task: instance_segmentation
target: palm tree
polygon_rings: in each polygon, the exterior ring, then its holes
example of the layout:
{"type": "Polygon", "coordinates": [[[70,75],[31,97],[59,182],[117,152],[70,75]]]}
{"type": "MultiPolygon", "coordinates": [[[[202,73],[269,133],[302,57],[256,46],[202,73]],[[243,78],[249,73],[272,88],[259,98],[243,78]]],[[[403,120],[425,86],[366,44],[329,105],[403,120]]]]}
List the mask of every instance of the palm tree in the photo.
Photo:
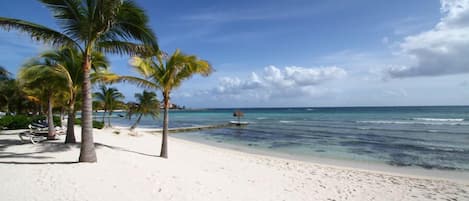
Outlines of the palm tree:
{"type": "Polygon", "coordinates": [[[155,52],[153,56],[144,58],[138,57],[134,57],[130,63],[143,78],[128,76],[122,76],[114,81],[127,81],[135,83],[140,86],[148,88],[158,89],[162,91],[164,108],[163,130],[162,137],[162,143],[160,156],[164,158],[168,158],[167,141],[169,118],[170,95],[172,90],[180,86],[184,80],[188,79],[195,74],[199,74],[207,77],[212,71],[212,66],[206,61],[200,59],[194,55],[188,55],[181,53],[178,48],[170,57],[165,56],[162,52],[155,52]]]}
{"type": "Polygon", "coordinates": [[[100,85],[100,91],[94,93],[95,97],[98,101],[102,102],[104,107],[103,119],[103,123],[104,121],[105,114],[107,111],[109,112],[108,117],[108,127],[111,127],[111,121],[110,121],[113,109],[119,104],[120,104],[122,99],[124,99],[124,95],[115,88],[108,88],[104,85],[100,85]]]}
{"type": "Polygon", "coordinates": [[[128,120],[131,120],[132,116],[137,113],[138,105],[139,107],[138,103],[134,102],[127,102],[126,105],[127,115],[126,113],[126,118],[128,118],[128,120]]]}
{"type": "Polygon", "coordinates": [[[53,121],[53,113],[54,97],[59,93],[64,92],[66,81],[61,75],[54,71],[51,67],[53,65],[52,62],[46,59],[44,60],[40,60],[34,59],[24,64],[20,71],[18,75],[18,79],[25,92],[31,96],[43,101],[47,99],[47,106],[48,110],[47,114],[48,128],[48,139],[53,139],[55,136],[55,129],[53,121]]]}
{"type": "Polygon", "coordinates": [[[149,49],[158,50],[156,38],[152,30],[148,24],[148,18],[143,10],[130,0],[40,0],[45,6],[51,10],[58,22],[61,32],[38,24],[18,19],[0,17],[0,27],[7,30],[14,29],[29,34],[33,39],[56,46],[72,46],[80,50],[83,60],[83,77],[84,79],[82,87],[83,100],[82,109],[82,140],[79,159],[80,162],[96,162],[97,160],[92,132],[92,103],[91,92],[90,71],[93,61],[90,54],[95,50],[105,52],[121,54],[129,54],[134,55],[138,53],[142,53],[149,49]],[[140,42],[143,44],[137,44],[133,42],[140,42]]]}
{"type": "MultiPolygon", "coordinates": [[[[71,47],[64,47],[57,50],[52,50],[44,52],[40,57],[45,58],[54,62],[53,68],[57,72],[63,76],[67,81],[67,85],[69,94],[68,103],[68,110],[67,131],[66,136],[65,143],[74,143],[76,142],[74,130],[74,124],[76,113],[75,106],[81,86],[83,82],[82,54],[75,48],[71,47]]],[[[109,65],[107,58],[99,52],[94,51],[91,55],[91,59],[93,60],[91,67],[94,73],[90,76],[98,76],[103,69],[107,69],[109,65]]]]}
{"type": "Polygon", "coordinates": [[[154,119],[155,119],[159,116],[160,103],[157,97],[156,93],[153,92],[143,91],[143,93],[136,93],[135,96],[138,102],[136,108],[130,113],[129,117],[133,114],[139,114],[139,115],[136,121],[131,127],[130,129],[133,130],[136,128],[140,121],[143,115],[149,115],[154,119]]]}

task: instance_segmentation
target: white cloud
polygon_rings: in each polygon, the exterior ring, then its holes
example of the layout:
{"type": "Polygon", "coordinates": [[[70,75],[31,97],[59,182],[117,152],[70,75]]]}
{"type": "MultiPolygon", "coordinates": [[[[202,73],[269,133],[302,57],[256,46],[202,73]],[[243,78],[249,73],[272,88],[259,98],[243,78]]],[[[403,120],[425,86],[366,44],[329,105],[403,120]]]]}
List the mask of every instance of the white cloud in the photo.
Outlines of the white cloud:
{"type": "Polygon", "coordinates": [[[441,0],[441,11],[443,15],[438,24],[432,29],[418,34],[405,37],[400,44],[400,49],[403,55],[408,56],[412,61],[411,65],[388,68],[387,72],[388,76],[396,78],[401,77],[426,76],[434,76],[454,74],[465,73],[469,73],[469,39],[469,0],[441,0]]]}
{"type": "Polygon", "coordinates": [[[322,95],[330,91],[329,89],[316,87],[319,85],[331,80],[339,79],[347,75],[346,70],[334,66],[330,67],[312,68],[307,68],[292,66],[281,69],[274,66],[269,66],[264,68],[264,70],[260,77],[255,71],[246,79],[243,80],[236,77],[223,77],[219,79],[219,86],[212,90],[212,92],[217,97],[222,98],[226,97],[233,98],[241,98],[239,97],[262,99],[266,100],[273,97],[289,97],[310,96],[314,97],[322,95]]]}

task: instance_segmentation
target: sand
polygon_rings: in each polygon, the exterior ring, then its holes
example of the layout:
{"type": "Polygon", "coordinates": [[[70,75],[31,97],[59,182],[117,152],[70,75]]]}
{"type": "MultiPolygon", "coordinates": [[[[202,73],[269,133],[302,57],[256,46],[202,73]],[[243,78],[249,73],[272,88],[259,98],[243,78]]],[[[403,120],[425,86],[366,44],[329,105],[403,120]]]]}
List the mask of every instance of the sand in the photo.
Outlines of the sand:
{"type": "Polygon", "coordinates": [[[215,201],[230,200],[252,200],[256,201],[269,200],[355,200],[359,201],[374,200],[469,200],[469,182],[407,176],[319,164],[240,152],[196,143],[170,137],[169,144],[169,159],[159,158],[160,136],[140,133],[139,137],[129,136],[124,130],[119,134],[114,134],[112,129],[95,130],[95,140],[97,149],[98,163],[76,163],[79,153],[79,145],[62,145],[63,140],[43,142],[37,145],[20,142],[18,136],[11,131],[0,134],[0,200],[23,200],[27,201],[40,200],[88,200],[92,201],[109,200],[211,200],[215,201]]]}

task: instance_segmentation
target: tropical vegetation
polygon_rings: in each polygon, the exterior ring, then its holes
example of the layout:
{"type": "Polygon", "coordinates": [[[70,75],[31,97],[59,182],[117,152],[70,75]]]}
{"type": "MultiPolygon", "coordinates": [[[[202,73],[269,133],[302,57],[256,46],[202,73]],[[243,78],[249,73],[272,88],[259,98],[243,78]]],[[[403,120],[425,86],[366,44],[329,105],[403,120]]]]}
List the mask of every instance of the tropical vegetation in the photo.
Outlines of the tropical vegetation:
{"type": "Polygon", "coordinates": [[[141,120],[142,116],[150,116],[154,119],[158,118],[160,107],[160,103],[155,92],[150,92],[145,90],[141,93],[135,93],[135,98],[137,99],[137,103],[133,104],[129,107],[128,112],[129,118],[134,114],[138,114],[137,120],[135,122],[131,127],[130,129],[133,130],[135,129],[141,120]]]}
{"type": "Polygon", "coordinates": [[[91,56],[93,51],[107,52],[111,53],[137,55],[135,54],[145,55],[147,50],[157,51],[158,48],[155,35],[148,24],[148,19],[143,9],[139,7],[131,0],[39,0],[52,12],[54,17],[58,22],[61,31],[54,30],[50,28],[34,23],[19,19],[15,19],[0,17],[0,27],[9,30],[14,29],[29,34],[31,38],[58,47],[66,46],[76,48],[82,56],[83,83],[82,88],[82,140],[79,159],[80,162],[96,162],[97,160],[93,139],[92,130],[92,105],[90,71],[93,61],[91,56]]]}
{"type": "Polygon", "coordinates": [[[53,139],[55,136],[55,128],[53,120],[53,109],[54,103],[60,101],[59,97],[66,94],[59,94],[66,92],[66,82],[65,78],[58,73],[52,69],[53,62],[46,58],[47,59],[33,59],[25,63],[19,72],[18,76],[19,84],[27,95],[28,99],[36,101],[42,105],[47,105],[48,138],[49,139],[53,139]]]}
{"type": "Polygon", "coordinates": [[[162,142],[160,156],[164,158],[168,158],[168,146],[167,142],[169,119],[170,95],[173,89],[178,87],[186,80],[197,74],[204,76],[208,76],[213,70],[208,61],[201,59],[194,55],[188,55],[183,53],[178,49],[170,56],[166,56],[161,52],[154,52],[152,56],[146,57],[135,57],[132,59],[131,64],[134,68],[142,77],[126,76],[122,76],[115,81],[127,81],[146,88],[157,89],[161,90],[163,98],[164,115],[163,120],[163,125],[162,142]]]}
{"type": "MultiPolygon", "coordinates": [[[[40,55],[40,57],[49,60],[52,64],[51,66],[55,72],[64,78],[66,82],[64,84],[68,90],[66,105],[68,109],[68,118],[67,122],[74,122],[76,114],[75,106],[77,98],[80,98],[79,94],[83,83],[83,62],[82,55],[76,48],[70,47],[63,47],[59,49],[46,51],[40,55]]],[[[99,77],[101,73],[106,73],[109,63],[106,57],[102,53],[94,51],[91,55],[91,59],[93,60],[91,67],[92,71],[91,77],[99,77]]],[[[73,123],[67,123],[67,129],[65,143],[75,143],[76,141],[74,131],[73,123]]]]}
{"type": "Polygon", "coordinates": [[[109,88],[104,85],[100,85],[99,90],[99,91],[93,94],[96,101],[100,102],[103,107],[104,112],[103,113],[103,123],[105,120],[105,116],[107,112],[108,114],[108,127],[112,127],[111,122],[111,118],[113,110],[117,108],[117,106],[122,105],[120,106],[124,105],[123,100],[126,97],[120,92],[119,92],[117,88],[109,87],[109,88]]]}

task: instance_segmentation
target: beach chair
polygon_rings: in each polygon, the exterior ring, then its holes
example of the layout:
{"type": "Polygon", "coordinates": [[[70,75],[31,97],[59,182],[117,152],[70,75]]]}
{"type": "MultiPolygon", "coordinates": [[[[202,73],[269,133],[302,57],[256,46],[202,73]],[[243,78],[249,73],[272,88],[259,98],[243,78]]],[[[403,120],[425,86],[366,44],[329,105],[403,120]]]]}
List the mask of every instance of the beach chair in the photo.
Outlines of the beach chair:
{"type": "Polygon", "coordinates": [[[20,133],[19,132],[19,137],[22,142],[29,141],[33,144],[36,144],[41,142],[47,139],[48,131],[33,131],[29,130],[31,131],[27,131],[20,133]]]}
{"type": "MultiPolygon", "coordinates": [[[[36,144],[41,142],[47,140],[48,134],[48,129],[47,127],[43,128],[35,126],[30,124],[28,127],[31,130],[20,133],[19,132],[19,137],[22,142],[26,141],[30,141],[32,144],[36,144]]],[[[66,133],[66,129],[62,127],[56,127],[55,130],[55,137],[57,140],[58,135],[63,135],[66,133]]]]}

